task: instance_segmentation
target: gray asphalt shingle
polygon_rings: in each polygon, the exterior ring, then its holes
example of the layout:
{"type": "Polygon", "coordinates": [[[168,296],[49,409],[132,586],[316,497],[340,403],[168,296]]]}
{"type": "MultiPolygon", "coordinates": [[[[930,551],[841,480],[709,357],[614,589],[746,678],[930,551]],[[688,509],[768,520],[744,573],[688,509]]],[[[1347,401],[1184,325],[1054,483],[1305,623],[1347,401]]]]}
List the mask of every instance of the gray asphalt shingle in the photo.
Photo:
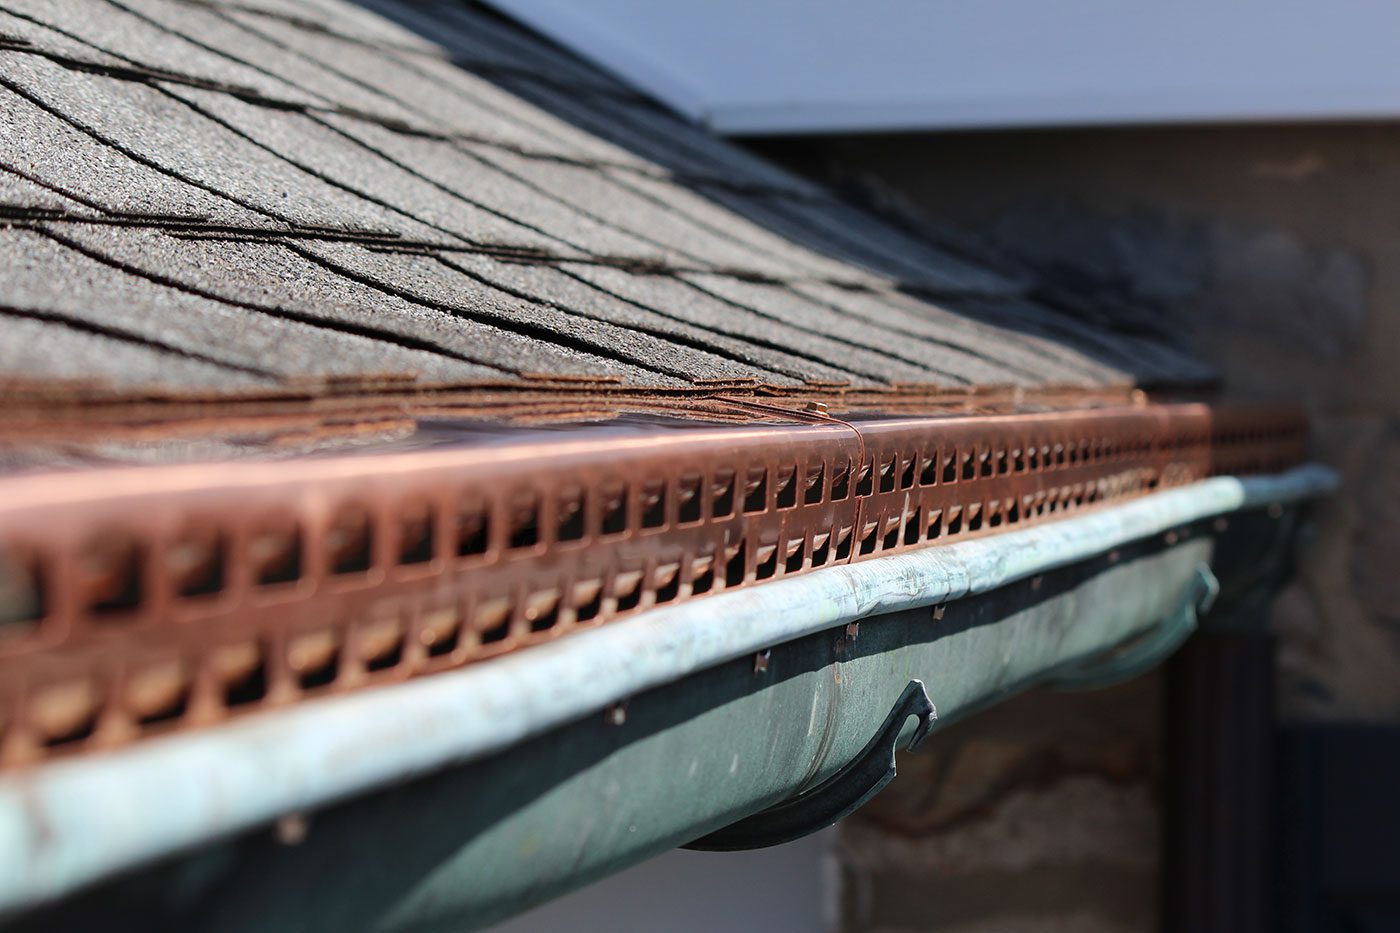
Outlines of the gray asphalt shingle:
{"type": "Polygon", "coordinates": [[[249,314],[246,309],[159,283],[98,260],[83,251],[33,230],[0,229],[0,248],[7,257],[4,303],[13,307],[46,311],[72,321],[98,325],[248,372],[288,379],[354,375],[379,371],[413,373],[427,380],[462,380],[502,374],[445,357],[271,315],[249,314]],[[65,270],[62,278],[52,275],[55,269],[65,270]]]}
{"type": "Polygon", "coordinates": [[[105,57],[118,57],[125,61],[207,82],[264,94],[275,98],[309,104],[313,99],[285,83],[228,58],[213,54],[186,39],[151,22],[139,14],[141,0],[131,9],[124,8],[125,0],[91,0],[81,3],[57,3],[50,0],[6,0],[6,9],[41,22],[82,42],[84,48],[101,50],[105,57]]]}
{"type": "MultiPolygon", "coordinates": [[[[0,161],[86,204],[114,213],[198,217],[214,223],[244,226],[273,226],[269,219],[132,158],[29,99],[0,86],[0,161]]],[[[11,61],[0,62],[0,82],[11,61]]]]}
{"type": "Polygon", "coordinates": [[[131,230],[75,224],[54,225],[56,234],[148,276],[159,276],[177,288],[322,327],[328,331],[375,335],[386,343],[419,348],[478,365],[477,372],[460,372],[460,377],[500,378],[504,375],[536,372],[580,376],[596,375],[609,361],[453,314],[438,308],[411,302],[352,277],[336,274],[320,263],[278,243],[176,237],[154,230],[131,230]]]}

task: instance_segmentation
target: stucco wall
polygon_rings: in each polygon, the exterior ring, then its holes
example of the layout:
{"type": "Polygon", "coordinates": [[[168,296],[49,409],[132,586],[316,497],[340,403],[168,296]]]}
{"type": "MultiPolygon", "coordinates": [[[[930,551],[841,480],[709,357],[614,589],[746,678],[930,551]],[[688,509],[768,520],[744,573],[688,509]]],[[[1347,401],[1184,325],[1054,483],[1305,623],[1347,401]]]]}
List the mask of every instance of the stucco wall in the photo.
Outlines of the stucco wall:
{"type": "Polygon", "coordinates": [[[1151,676],[1107,692],[1069,694],[1038,690],[942,731],[916,754],[901,759],[899,777],[860,813],[841,824],[837,853],[842,865],[842,928],[851,931],[967,933],[1125,933],[1150,929],[1158,909],[1157,880],[1159,753],[1155,739],[1160,681],[1151,676]]]}
{"type": "MultiPolygon", "coordinates": [[[[1315,457],[1341,470],[1344,492],[1318,513],[1312,545],[1298,579],[1274,602],[1269,620],[1279,637],[1279,709],[1289,719],[1400,720],[1400,210],[1400,125],[1337,125],[1076,130],[787,140],[759,144],[764,151],[898,212],[941,219],[936,232],[1025,262],[1073,300],[1124,303],[1147,309],[1157,325],[1174,329],[1219,367],[1228,393],[1237,398],[1301,401],[1313,417],[1315,457]]],[[[843,845],[849,930],[1116,930],[1149,928],[1156,915],[1156,816],[1159,806],[1148,749],[1156,747],[1156,681],[1074,700],[1078,739],[1057,733],[1066,701],[1036,694],[958,728],[957,740],[932,751],[918,778],[902,778],[866,817],[848,821],[843,845]],[[906,903],[911,892],[939,909],[922,915],[906,903]],[[989,785],[997,793],[973,807],[967,803],[989,785]]]]}

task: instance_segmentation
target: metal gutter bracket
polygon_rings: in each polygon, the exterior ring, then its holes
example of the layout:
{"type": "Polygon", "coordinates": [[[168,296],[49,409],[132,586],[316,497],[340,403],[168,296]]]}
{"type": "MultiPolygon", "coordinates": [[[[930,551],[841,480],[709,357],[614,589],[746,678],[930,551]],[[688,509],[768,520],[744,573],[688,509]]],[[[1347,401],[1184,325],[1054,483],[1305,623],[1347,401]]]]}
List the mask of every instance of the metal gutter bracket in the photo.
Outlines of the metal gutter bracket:
{"type": "Polygon", "coordinates": [[[1047,681],[1047,686],[1063,690],[1082,690],[1103,688],[1130,680],[1154,668],[1176,651],[1197,628],[1200,615],[1210,610],[1220,589],[1220,584],[1209,566],[1203,563],[1199,565],[1179,608],[1168,616],[1154,629],[1127,647],[1098,658],[1074,662],[1047,681]]]}
{"type": "Polygon", "coordinates": [[[908,717],[918,717],[918,722],[906,748],[914,752],[928,735],[937,719],[937,712],[921,681],[911,679],[876,735],[853,762],[817,787],[689,843],[684,848],[703,851],[736,851],[769,847],[792,841],[825,828],[848,816],[871,799],[896,776],[896,754],[899,737],[908,717]]]}

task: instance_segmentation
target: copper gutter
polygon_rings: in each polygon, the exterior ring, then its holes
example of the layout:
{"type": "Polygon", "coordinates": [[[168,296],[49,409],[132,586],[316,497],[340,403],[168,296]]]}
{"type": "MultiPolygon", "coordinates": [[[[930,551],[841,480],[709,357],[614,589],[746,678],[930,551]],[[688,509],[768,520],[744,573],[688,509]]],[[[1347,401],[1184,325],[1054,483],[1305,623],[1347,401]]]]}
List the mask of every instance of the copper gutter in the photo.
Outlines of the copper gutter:
{"type": "Polygon", "coordinates": [[[147,467],[10,477],[0,480],[0,560],[23,594],[0,620],[0,764],[16,765],[225,719],[231,716],[462,666],[651,608],[830,566],[996,533],[1220,474],[1271,473],[1302,462],[1304,422],[1292,411],[1223,409],[1199,405],[1145,405],[1013,415],[837,421],[821,413],[782,413],[810,423],[722,425],[661,421],[555,430],[478,431],[471,444],[263,463],[147,467]]]}

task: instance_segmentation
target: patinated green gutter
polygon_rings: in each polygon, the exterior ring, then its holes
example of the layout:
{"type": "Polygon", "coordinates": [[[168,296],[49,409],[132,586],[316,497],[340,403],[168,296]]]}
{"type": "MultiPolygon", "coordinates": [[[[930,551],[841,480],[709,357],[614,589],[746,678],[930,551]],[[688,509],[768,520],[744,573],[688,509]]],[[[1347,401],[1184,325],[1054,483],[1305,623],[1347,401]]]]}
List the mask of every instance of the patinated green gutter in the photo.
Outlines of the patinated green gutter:
{"type": "Polygon", "coordinates": [[[1189,528],[1214,516],[1295,502],[1327,489],[1331,475],[1307,468],[1279,478],[1218,479],[1049,526],[842,568],[638,618],[462,672],[144,746],[99,759],[53,766],[0,783],[0,884],[11,907],[60,894],[111,869],[202,844],[293,810],[306,811],[439,769],[447,770],[312,816],[311,835],[301,847],[278,848],[256,838],[168,870],[201,872],[198,886],[156,885],[161,892],[181,891],[206,924],[242,930],[256,917],[282,916],[299,929],[456,927],[487,922],[724,825],[822,782],[859,754],[910,679],[923,680],[946,722],[1134,637],[1180,611],[1213,554],[1213,531],[1189,528]],[[756,672],[753,653],[771,646],[767,671],[756,672]],[[443,706],[421,705],[428,687],[443,706]],[[844,625],[864,618],[854,641],[844,625]],[[466,688],[490,675],[489,691],[466,688]],[[948,604],[940,622],[929,607],[948,604]]]}

